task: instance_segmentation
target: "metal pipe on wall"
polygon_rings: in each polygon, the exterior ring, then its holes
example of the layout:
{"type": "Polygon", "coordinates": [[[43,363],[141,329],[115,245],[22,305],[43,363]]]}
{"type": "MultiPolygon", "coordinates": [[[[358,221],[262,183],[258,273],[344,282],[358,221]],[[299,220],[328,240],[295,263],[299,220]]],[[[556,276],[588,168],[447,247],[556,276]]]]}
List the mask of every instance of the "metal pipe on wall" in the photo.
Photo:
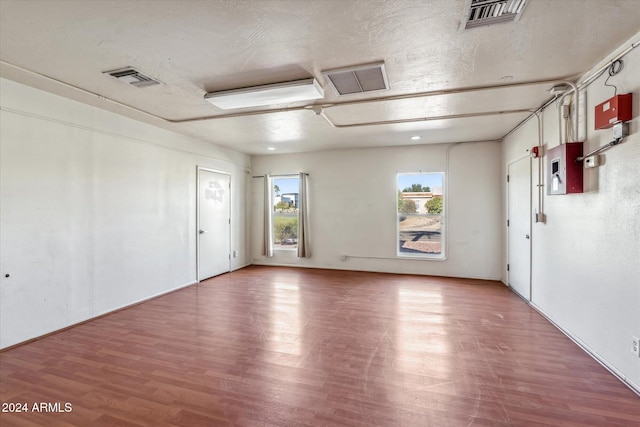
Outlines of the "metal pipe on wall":
{"type": "MultiPolygon", "coordinates": [[[[126,104],[74,85],[2,60],[0,60],[0,64],[4,65],[55,83],[82,93],[141,114],[166,122],[176,124],[251,116],[307,110],[315,111],[319,108],[323,110],[334,107],[382,102],[447,95],[508,88],[521,87],[554,83],[560,81],[557,79],[537,80],[497,85],[489,85],[429,91],[416,93],[349,101],[345,101],[323,104],[289,107],[274,109],[265,109],[225,114],[212,115],[182,119],[169,119],[126,104]]],[[[406,119],[410,121],[416,121],[413,119],[406,119]]],[[[434,118],[438,120],[443,118],[434,118]]]]}
{"type": "MultiPolygon", "coordinates": [[[[640,40],[632,44],[588,77],[575,84],[567,80],[557,79],[536,80],[496,85],[489,85],[428,91],[416,93],[349,101],[272,109],[266,109],[226,114],[211,115],[184,119],[169,119],[126,104],[57,79],[2,60],[0,60],[1,64],[56,83],[115,105],[162,121],[175,124],[233,118],[307,110],[311,110],[322,116],[330,125],[337,128],[417,122],[421,121],[438,120],[510,113],[527,112],[533,112],[529,110],[511,110],[499,112],[475,113],[417,118],[336,125],[323,113],[326,108],[363,104],[447,95],[536,85],[564,83],[570,85],[575,93],[576,113],[574,128],[574,138],[578,139],[578,123],[579,89],[587,86],[598,77],[616,60],[621,58],[640,45],[640,40]]],[[[500,140],[505,138],[531,118],[530,115],[504,136],[500,140]]],[[[549,104],[549,100],[536,110],[540,111],[549,104]]]]}
{"type": "Polygon", "coordinates": [[[453,119],[490,116],[491,115],[526,113],[533,113],[533,109],[515,109],[513,110],[504,110],[484,112],[475,113],[457,114],[437,116],[424,117],[404,119],[388,120],[342,124],[336,124],[322,111],[320,114],[333,128],[345,128],[367,126],[396,124],[429,121],[453,119]]]}
{"type": "MultiPolygon", "coordinates": [[[[578,89],[585,89],[598,78],[610,67],[613,62],[622,58],[638,47],[640,46],[640,40],[638,40],[616,55],[614,57],[588,76],[578,81],[577,85],[578,89]]],[[[532,114],[517,125],[500,139],[502,141],[512,134],[532,118],[534,114],[532,114]]],[[[541,112],[558,98],[555,95],[547,101],[536,110],[536,112],[541,112]]]]}

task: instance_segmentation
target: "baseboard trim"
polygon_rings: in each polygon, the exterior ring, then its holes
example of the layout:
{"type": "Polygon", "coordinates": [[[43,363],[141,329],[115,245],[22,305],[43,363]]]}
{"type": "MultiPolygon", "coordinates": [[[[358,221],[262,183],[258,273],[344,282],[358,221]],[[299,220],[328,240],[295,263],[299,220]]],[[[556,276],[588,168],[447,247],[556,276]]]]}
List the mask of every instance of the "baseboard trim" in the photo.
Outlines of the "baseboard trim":
{"type": "Polygon", "coordinates": [[[380,270],[376,270],[352,268],[345,268],[334,266],[312,265],[300,264],[278,263],[272,262],[266,263],[255,260],[249,266],[275,267],[298,268],[325,270],[347,271],[384,274],[401,275],[407,275],[431,277],[436,277],[456,279],[465,279],[483,281],[496,283],[501,283],[499,279],[470,276],[454,276],[442,274],[428,273],[404,272],[380,270]]]}
{"type": "Polygon", "coordinates": [[[200,283],[197,281],[192,281],[153,295],[123,306],[118,307],[95,315],[86,319],[47,333],[0,349],[0,353],[51,336],[61,332],[75,327],[127,309],[144,303],[160,297],[200,283]]]}
{"type": "Polygon", "coordinates": [[[248,263],[246,263],[244,264],[239,266],[231,269],[230,272],[236,271],[250,266],[252,264],[248,263]]]}
{"type": "MultiPolygon", "coordinates": [[[[625,375],[609,364],[606,360],[601,357],[587,345],[578,338],[555,322],[550,316],[545,313],[543,309],[538,306],[531,301],[527,301],[529,306],[531,307],[548,321],[562,333],[577,345],[591,357],[624,384],[639,396],[640,396],[640,387],[636,386],[633,382],[629,381],[625,375]]],[[[522,297],[510,288],[514,293],[522,298],[522,297]]]]}

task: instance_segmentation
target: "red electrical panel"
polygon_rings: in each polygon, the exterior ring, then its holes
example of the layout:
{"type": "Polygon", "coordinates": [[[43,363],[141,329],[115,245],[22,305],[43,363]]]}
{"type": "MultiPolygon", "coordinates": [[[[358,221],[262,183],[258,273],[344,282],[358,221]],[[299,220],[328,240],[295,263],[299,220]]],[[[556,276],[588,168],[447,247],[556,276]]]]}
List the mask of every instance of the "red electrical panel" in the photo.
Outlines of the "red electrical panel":
{"type": "Polygon", "coordinates": [[[595,107],[595,130],[611,128],[616,123],[628,121],[632,119],[632,94],[628,93],[615,96],[600,104],[595,107]]]}
{"type": "Polygon", "coordinates": [[[583,142],[571,142],[551,148],[547,152],[547,194],[552,195],[558,195],[583,192],[583,163],[575,160],[583,155],[583,142]]]}

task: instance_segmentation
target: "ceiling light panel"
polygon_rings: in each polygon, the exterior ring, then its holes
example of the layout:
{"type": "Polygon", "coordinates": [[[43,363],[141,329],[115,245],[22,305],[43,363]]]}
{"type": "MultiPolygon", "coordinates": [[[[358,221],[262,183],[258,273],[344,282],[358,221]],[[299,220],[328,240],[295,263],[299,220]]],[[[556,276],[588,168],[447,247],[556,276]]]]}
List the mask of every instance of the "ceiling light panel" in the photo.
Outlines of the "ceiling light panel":
{"type": "Polygon", "coordinates": [[[301,80],[229,90],[225,91],[211,92],[205,95],[206,100],[217,107],[224,110],[265,106],[317,100],[324,98],[324,93],[322,88],[315,78],[301,80]]]}
{"type": "Polygon", "coordinates": [[[327,81],[339,96],[357,93],[361,93],[385,90],[389,89],[386,73],[384,67],[384,62],[326,71],[322,73],[327,81]]]}

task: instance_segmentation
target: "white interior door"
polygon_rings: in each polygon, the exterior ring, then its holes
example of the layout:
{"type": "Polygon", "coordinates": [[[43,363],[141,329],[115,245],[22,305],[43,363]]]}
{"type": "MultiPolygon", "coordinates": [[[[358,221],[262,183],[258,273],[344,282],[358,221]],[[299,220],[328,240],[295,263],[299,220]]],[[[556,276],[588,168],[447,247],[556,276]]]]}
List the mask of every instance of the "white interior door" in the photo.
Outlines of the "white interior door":
{"type": "Polygon", "coordinates": [[[230,271],[230,175],[201,168],[198,168],[198,235],[198,281],[230,271]]]}
{"type": "Polygon", "coordinates": [[[529,156],[508,165],[508,172],[509,178],[508,187],[508,283],[510,287],[527,300],[531,301],[531,292],[530,287],[531,277],[531,161],[529,156]]]}

